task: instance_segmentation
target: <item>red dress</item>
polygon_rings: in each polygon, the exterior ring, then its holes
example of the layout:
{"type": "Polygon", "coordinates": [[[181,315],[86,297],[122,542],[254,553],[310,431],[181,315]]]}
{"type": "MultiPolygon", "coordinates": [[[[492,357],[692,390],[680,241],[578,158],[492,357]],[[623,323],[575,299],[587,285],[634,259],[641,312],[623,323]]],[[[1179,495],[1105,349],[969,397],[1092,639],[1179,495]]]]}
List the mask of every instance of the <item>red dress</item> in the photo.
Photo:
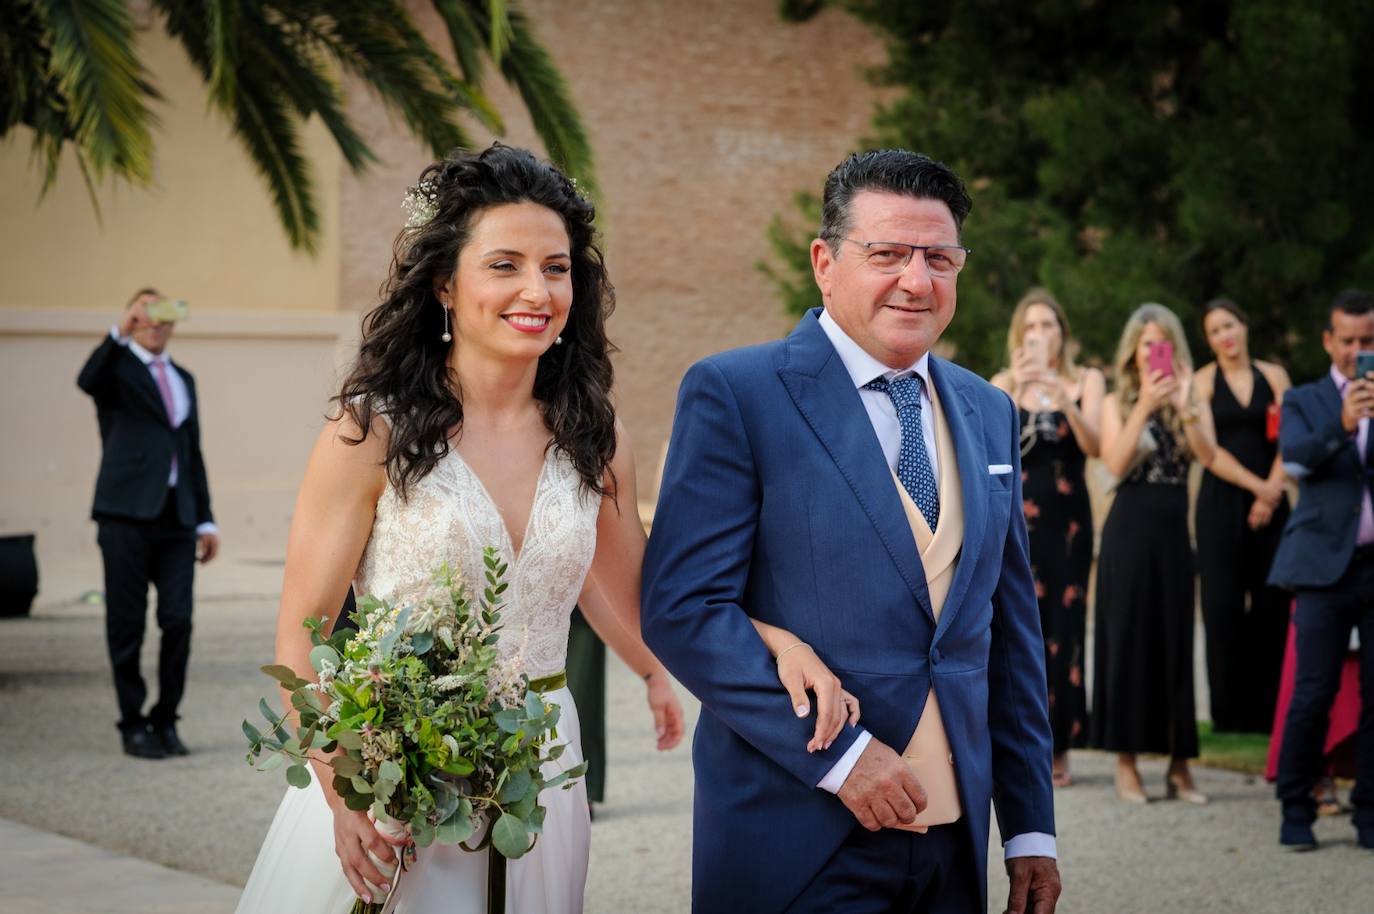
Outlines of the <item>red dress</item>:
{"type": "MultiPolygon", "coordinates": [[[[1329,763],[1329,774],[1352,779],[1355,775],[1354,741],[1361,709],[1359,678],[1359,655],[1350,651],[1343,666],[1340,686],[1330,714],[1330,724],[1324,749],[1329,763]]],[[[1296,628],[1291,619],[1290,606],[1290,620],[1266,768],[1266,779],[1276,781],[1280,749],[1289,704],[1293,693],[1296,667],[1296,628]]]]}

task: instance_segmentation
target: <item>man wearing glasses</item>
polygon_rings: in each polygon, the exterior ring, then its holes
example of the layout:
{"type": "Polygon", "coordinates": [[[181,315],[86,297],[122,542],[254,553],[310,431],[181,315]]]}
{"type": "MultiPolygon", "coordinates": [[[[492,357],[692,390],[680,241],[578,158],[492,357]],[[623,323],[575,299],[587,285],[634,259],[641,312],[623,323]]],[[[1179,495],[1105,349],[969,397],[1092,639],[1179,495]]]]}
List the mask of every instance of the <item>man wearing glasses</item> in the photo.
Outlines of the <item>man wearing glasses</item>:
{"type": "Polygon", "coordinates": [[[1059,895],[1042,643],[1021,505],[1018,416],[1008,397],[973,374],[929,352],[955,314],[957,280],[969,257],[959,232],[971,204],[961,181],[947,166],[902,149],[851,155],[826,180],[821,230],[810,251],[823,302],[785,341],[715,355],[692,367],[684,380],[645,568],[642,620],[646,642],[703,704],[695,745],[694,910],[984,912],[989,814],[994,792],[1011,882],[1010,911],[1050,914],[1059,895]],[[860,702],[862,719],[816,751],[806,751],[814,722],[776,713],[793,705],[751,620],[782,629],[789,663],[815,658],[807,679],[821,685],[831,673],[860,702]]]}

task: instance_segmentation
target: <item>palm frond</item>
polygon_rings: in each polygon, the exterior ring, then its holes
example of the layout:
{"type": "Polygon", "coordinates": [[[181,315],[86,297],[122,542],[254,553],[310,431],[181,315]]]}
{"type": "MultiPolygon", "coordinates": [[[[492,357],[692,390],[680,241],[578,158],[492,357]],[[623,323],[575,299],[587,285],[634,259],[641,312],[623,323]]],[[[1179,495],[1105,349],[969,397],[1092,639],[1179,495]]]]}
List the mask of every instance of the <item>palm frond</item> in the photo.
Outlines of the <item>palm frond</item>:
{"type": "MultiPolygon", "coordinates": [[[[236,81],[233,94],[224,103],[212,98],[212,102],[230,117],[234,133],[266,182],[280,221],[292,246],[312,254],[316,249],[319,232],[319,221],[309,164],[301,150],[299,138],[300,119],[278,84],[260,71],[244,70],[236,81]]],[[[196,3],[177,0],[156,0],[166,17],[168,32],[181,41],[193,63],[207,81],[213,65],[209,23],[196,3]]]]}
{"type": "Polygon", "coordinates": [[[489,38],[489,52],[493,62],[499,66],[515,38],[509,15],[509,10],[505,0],[487,0],[487,15],[489,38]]]}
{"type": "Polygon", "coordinates": [[[325,50],[342,69],[355,75],[390,109],[398,113],[412,133],[436,155],[443,155],[455,148],[468,145],[467,135],[450,115],[454,105],[429,65],[416,59],[409,43],[396,32],[395,23],[377,15],[371,5],[342,4],[330,18],[306,16],[293,20],[303,33],[325,50]]]}
{"type": "Polygon", "coordinates": [[[50,67],[63,100],[72,140],[83,150],[97,179],[109,171],[139,182],[151,180],[153,147],[150,127],[154,120],[146,101],[155,94],[134,51],[132,21],[125,3],[120,0],[43,0],[34,5],[41,15],[51,43],[50,67]]]}
{"type": "Polygon", "coordinates": [[[238,53],[239,22],[242,10],[238,0],[208,0],[206,13],[210,24],[209,33],[210,71],[208,79],[208,87],[211,100],[228,107],[234,95],[240,64],[238,53]]]}
{"type": "Polygon", "coordinates": [[[523,12],[512,7],[509,12],[512,40],[509,53],[502,59],[500,67],[503,76],[516,88],[551,159],[577,180],[584,191],[594,198],[598,192],[592,147],[581,119],[573,103],[568,85],[546,49],[540,44],[523,12]]]}
{"type": "Polygon", "coordinates": [[[244,46],[250,49],[242,59],[241,78],[267,82],[276,86],[286,101],[304,118],[317,114],[333,137],[339,150],[352,170],[359,173],[378,158],[346,117],[342,92],[325,68],[326,62],[319,50],[296,30],[279,21],[269,21],[258,7],[247,11],[241,20],[244,46]]]}
{"type": "Polygon", "coordinates": [[[255,83],[240,81],[234,100],[233,125],[258,170],[267,183],[280,219],[293,247],[315,253],[319,232],[319,220],[314,201],[314,190],[308,164],[300,149],[296,122],[280,97],[263,91],[255,83]]]}
{"type": "Polygon", "coordinates": [[[487,43],[477,23],[470,14],[468,1],[463,0],[434,0],[434,7],[445,24],[449,40],[463,80],[475,89],[480,90],[485,76],[485,66],[484,49],[487,43]]]}

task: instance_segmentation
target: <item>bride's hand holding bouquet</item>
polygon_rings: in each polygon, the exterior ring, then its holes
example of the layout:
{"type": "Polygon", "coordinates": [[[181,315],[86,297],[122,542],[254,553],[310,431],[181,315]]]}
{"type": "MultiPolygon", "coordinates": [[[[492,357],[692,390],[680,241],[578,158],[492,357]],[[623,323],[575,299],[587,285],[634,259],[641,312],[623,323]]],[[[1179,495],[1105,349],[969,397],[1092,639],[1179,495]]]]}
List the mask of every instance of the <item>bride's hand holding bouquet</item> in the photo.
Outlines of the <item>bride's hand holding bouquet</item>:
{"type": "MultiPolygon", "coordinates": [[[[463,581],[447,566],[437,571],[432,589],[408,605],[394,606],[366,596],[358,600],[358,631],[324,635],[324,620],[306,619],[313,643],[310,658],[315,680],[302,679],[288,666],[262,667],[290,693],[296,731],[263,700],[258,707],[269,725],[264,733],[245,720],[243,730],[250,743],[248,761],[263,771],[285,766],[288,784],[301,789],[310,786],[309,760],[332,775],[338,837],[339,828],[357,831],[358,821],[337,810],[367,811],[388,843],[425,848],[436,842],[475,851],[491,846],[493,864],[520,857],[530,849],[542,829],[545,810],[538,802],[540,791],[557,786],[567,787],[586,770],[583,763],[546,780],[540,766],[563,755],[564,746],[555,744],[559,707],[545,703],[523,672],[497,658],[505,565],[490,547],[484,551],[486,585],[476,605],[469,597],[463,581]]],[[[388,883],[368,860],[348,874],[356,892],[362,878],[394,893],[403,866],[388,883]]],[[[364,889],[354,912],[382,911],[386,902],[373,903],[364,889]]],[[[492,902],[501,890],[499,866],[493,866],[492,902]]],[[[359,846],[379,847],[370,836],[351,839],[359,846]]]]}

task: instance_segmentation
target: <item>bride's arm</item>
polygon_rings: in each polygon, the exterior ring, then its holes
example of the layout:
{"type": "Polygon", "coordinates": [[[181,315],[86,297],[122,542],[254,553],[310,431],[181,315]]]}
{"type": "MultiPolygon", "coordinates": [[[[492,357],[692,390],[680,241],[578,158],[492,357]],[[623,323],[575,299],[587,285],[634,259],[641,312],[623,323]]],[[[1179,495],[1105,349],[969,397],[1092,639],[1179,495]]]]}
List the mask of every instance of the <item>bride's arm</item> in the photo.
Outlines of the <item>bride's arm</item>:
{"type": "Polygon", "coordinates": [[[590,625],[624,662],[645,680],[660,750],[672,748],[683,736],[683,712],[671,686],[668,672],[642,641],[639,622],[641,572],[646,538],[638,513],[634,461],[622,426],[616,421],[617,448],[606,477],[607,494],[602,500],[597,522],[597,548],[579,604],[590,625]]]}
{"type": "MultiPolygon", "coordinates": [[[[387,431],[379,420],[362,444],[350,445],[343,438],[357,439],[359,427],[346,416],[328,423],[322,431],[311,454],[297,498],[290,531],[276,634],[275,663],[292,667],[302,678],[315,678],[308,656],[312,646],[304,621],[307,617],[334,619],[339,613],[371,531],[377,502],[385,483],[383,466],[387,431]]],[[[348,810],[332,788],[333,770],[318,752],[310,761],[334,815],[336,850],[349,883],[361,898],[371,895],[366,882],[385,890],[388,879],[369,858],[368,850],[385,864],[395,865],[395,855],[364,813],[348,810]]],[[[285,693],[284,706],[292,717],[289,693],[285,693]]]]}

